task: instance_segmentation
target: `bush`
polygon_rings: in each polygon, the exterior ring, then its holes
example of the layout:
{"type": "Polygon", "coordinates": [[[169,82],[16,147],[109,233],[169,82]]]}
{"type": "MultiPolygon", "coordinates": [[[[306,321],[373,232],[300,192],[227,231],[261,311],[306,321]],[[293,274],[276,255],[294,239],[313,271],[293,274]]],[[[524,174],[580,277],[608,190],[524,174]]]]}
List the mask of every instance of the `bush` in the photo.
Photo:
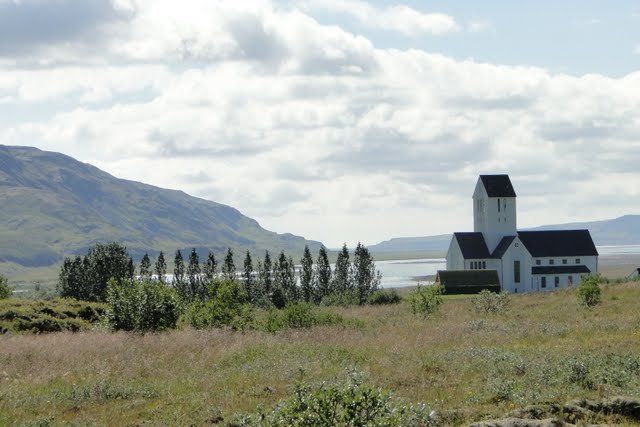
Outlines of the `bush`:
{"type": "Polygon", "coordinates": [[[599,285],[599,277],[591,275],[583,277],[579,285],[578,290],[578,294],[579,300],[581,304],[587,307],[592,307],[599,304],[601,301],[601,289],[599,285]]]}
{"type": "Polygon", "coordinates": [[[4,276],[0,275],[0,299],[6,299],[11,297],[13,293],[13,289],[8,285],[8,281],[4,276]]]}
{"type": "Polygon", "coordinates": [[[414,314],[426,317],[436,312],[441,304],[443,303],[443,299],[442,295],[444,291],[443,286],[434,284],[429,286],[418,286],[409,296],[409,301],[414,314]]]}
{"type": "Polygon", "coordinates": [[[268,313],[261,329],[271,333],[286,329],[293,329],[308,328],[316,326],[343,324],[346,322],[340,315],[327,311],[320,310],[309,303],[300,302],[298,303],[291,303],[281,310],[272,309],[268,313]]]}
{"type": "Polygon", "coordinates": [[[166,330],[175,328],[180,314],[179,298],[175,290],[158,281],[117,280],[113,279],[109,281],[107,296],[107,301],[109,305],[108,318],[110,326],[116,330],[137,331],[141,332],[166,330]]]}
{"type": "Polygon", "coordinates": [[[503,292],[497,293],[486,290],[482,290],[481,292],[471,298],[471,302],[476,311],[480,313],[499,313],[505,311],[508,307],[510,300],[508,294],[503,292]]]}
{"type": "Polygon", "coordinates": [[[323,384],[317,387],[297,385],[292,396],[281,402],[272,412],[240,417],[237,421],[237,425],[262,426],[331,426],[335,425],[346,426],[391,426],[420,425],[425,426],[434,424],[434,420],[430,418],[428,409],[423,405],[411,406],[403,405],[392,398],[390,394],[380,389],[365,385],[354,375],[346,385],[340,384],[323,384]]]}
{"type": "Polygon", "coordinates": [[[402,299],[400,295],[394,290],[377,290],[370,295],[367,300],[367,304],[376,305],[381,305],[396,304],[400,303],[402,299]]]}
{"type": "Polygon", "coordinates": [[[359,296],[357,291],[353,290],[348,290],[341,292],[335,292],[330,294],[323,297],[321,301],[321,305],[326,306],[339,306],[346,307],[355,305],[359,305],[359,296]]]}
{"type": "Polygon", "coordinates": [[[209,295],[210,299],[205,301],[198,300],[189,305],[186,316],[187,320],[191,326],[198,329],[211,328],[220,328],[225,326],[242,325],[243,330],[247,325],[247,322],[252,315],[251,310],[247,303],[247,295],[241,288],[238,282],[233,279],[226,279],[222,280],[216,279],[209,285],[209,295]]]}

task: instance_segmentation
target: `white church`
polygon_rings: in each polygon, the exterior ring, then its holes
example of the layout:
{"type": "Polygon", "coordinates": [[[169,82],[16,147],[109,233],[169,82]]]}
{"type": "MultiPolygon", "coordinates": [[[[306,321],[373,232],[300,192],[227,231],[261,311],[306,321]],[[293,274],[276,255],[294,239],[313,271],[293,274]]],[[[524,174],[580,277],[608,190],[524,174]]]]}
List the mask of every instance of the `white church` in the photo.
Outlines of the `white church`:
{"type": "Polygon", "coordinates": [[[516,194],[508,175],[481,175],[477,182],[473,197],[474,232],[454,232],[446,257],[447,272],[439,272],[444,276],[448,273],[452,275],[475,277],[495,277],[495,273],[483,274],[462,273],[463,271],[494,270],[497,274],[501,290],[514,293],[553,290],[578,284],[582,275],[598,273],[598,253],[588,230],[518,231],[516,225],[516,194]]]}

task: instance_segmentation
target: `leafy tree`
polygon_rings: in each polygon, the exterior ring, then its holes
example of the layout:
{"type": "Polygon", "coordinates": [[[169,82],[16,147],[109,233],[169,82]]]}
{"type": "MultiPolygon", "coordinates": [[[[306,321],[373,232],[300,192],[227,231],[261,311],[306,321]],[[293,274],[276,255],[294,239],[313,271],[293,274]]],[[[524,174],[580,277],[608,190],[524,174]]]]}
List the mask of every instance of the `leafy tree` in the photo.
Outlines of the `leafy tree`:
{"type": "Polygon", "coordinates": [[[333,276],[332,291],[340,293],[348,290],[352,288],[352,282],[350,279],[350,269],[349,252],[345,243],[338,255],[333,276]]]}
{"type": "Polygon", "coordinates": [[[116,242],[106,244],[97,244],[89,249],[85,257],[76,257],[73,261],[67,257],[63,263],[59,277],[58,290],[63,297],[72,297],[77,299],[95,301],[106,301],[107,282],[112,278],[121,280],[133,278],[134,272],[133,262],[126,247],[116,242]]]}
{"type": "Polygon", "coordinates": [[[234,321],[245,314],[247,309],[246,305],[247,297],[236,280],[224,279],[215,278],[210,287],[211,291],[210,298],[206,301],[195,301],[189,306],[186,317],[191,326],[198,329],[213,327],[233,326],[234,321]]]}
{"type": "Polygon", "coordinates": [[[155,273],[158,278],[161,282],[163,282],[165,278],[167,269],[166,263],[164,255],[162,251],[161,250],[156,261],[155,266],[155,273]]]}
{"type": "Polygon", "coordinates": [[[305,246],[304,252],[301,261],[301,266],[302,268],[300,276],[302,298],[303,298],[305,302],[311,302],[313,298],[313,260],[308,246],[305,246]]]}
{"type": "Polygon", "coordinates": [[[359,242],[354,252],[354,257],[352,267],[353,270],[352,275],[354,285],[357,292],[360,305],[365,304],[369,296],[376,291],[380,283],[381,279],[380,273],[375,271],[375,263],[368,249],[359,242]]]}
{"type": "Polygon", "coordinates": [[[147,280],[151,279],[152,275],[150,257],[149,259],[148,253],[145,253],[141,261],[140,266],[140,275],[141,279],[145,279],[147,280]]]}
{"type": "Polygon", "coordinates": [[[223,273],[227,279],[236,279],[236,269],[233,256],[233,252],[231,248],[228,248],[223,267],[223,273]]]}
{"type": "Polygon", "coordinates": [[[108,316],[109,324],[116,330],[137,331],[141,332],[166,330],[175,328],[180,315],[179,300],[175,290],[165,286],[162,282],[147,280],[122,280],[110,279],[108,286],[107,301],[109,305],[108,316]]]}
{"type": "Polygon", "coordinates": [[[180,297],[184,300],[190,300],[190,296],[187,282],[185,280],[185,269],[183,257],[180,250],[177,250],[174,259],[173,286],[177,291],[180,297]]]}
{"type": "Polygon", "coordinates": [[[318,256],[314,278],[314,293],[316,302],[320,302],[323,298],[331,293],[331,269],[326,249],[324,246],[321,246],[318,256]]]}
{"type": "Polygon", "coordinates": [[[214,279],[216,273],[217,263],[214,253],[210,251],[209,253],[203,269],[203,272],[208,283],[214,279]]]}
{"type": "Polygon", "coordinates": [[[253,302],[255,298],[254,279],[253,275],[254,271],[253,268],[253,264],[251,255],[249,251],[247,251],[244,261],[244,269],[243,273],[244,283],[244,287],[247,295],[250,302],[253,302]]]}
{"type": "Polygon", "coordinates": [[[4,276],[0,275],[0,300],[2,299],[6,299],[11,297],[13,293],[13,289],[8,285],[8,281],[4,276]]]}
{"type": "Polygon", "coordinates": [[[77,256],[73,259],[68,257],[64,259],[59,276],[59,280],[57,288],[61,296],[66,297],[71,297],[82,300],[90,300],[92,295],[91,287],[85,277],[88,269],[84,267],[83,257],[77,256]]]}
{"type": "Polygon", "coordinates": [[[583,305],[586,307],[593,307],[601,303],[601,289],[599,285],[600,277],[596,275],[591,275],[589,276],[584,276],[581,281],[578,287],[578,296],[581,303],[583,305]]]}
{"type": "Polygon", "coordinates": [[[197,297],[201,298],[205,297],[206,290],[204,286],[200,277],[201,271],[199,261],[199,257],[195,248],[193,248],[190,254],[189,259],[189,263],[187,269],[187,275],[189,283],[189,289],[190,295],[192,299],[197,297]]]}

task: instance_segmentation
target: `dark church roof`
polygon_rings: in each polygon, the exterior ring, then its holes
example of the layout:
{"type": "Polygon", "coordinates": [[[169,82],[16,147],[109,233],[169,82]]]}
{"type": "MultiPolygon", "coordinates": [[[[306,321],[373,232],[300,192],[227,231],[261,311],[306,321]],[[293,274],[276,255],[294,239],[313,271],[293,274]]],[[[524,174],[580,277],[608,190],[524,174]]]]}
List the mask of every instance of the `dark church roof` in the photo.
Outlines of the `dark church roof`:
{"type": "Polygon", "coordinates": [[[490,255],[482,233],[478,232],[457,232],[453,234],[459,245],[464,259],[475,259],[490,258],[490,255]]]}
{"type": "Polygon", "coordinates": [[[489,197],[517,197],[508,175],[504,174],[498,175],[480,175],[481,180],[489,197]]]}
{"type": "Polygon", "coordinates": [[[497,259],[501,259],[504,254],[511,244],[515,238],[517,236],[506,236],[505,238],[504,236],[496,247],[491,255],[492,258],[497,259]]]}
{"type": "Polygon", "coordinates": [[[536,266],[532,267],[532,275],[553,274],[575,274],[573,273],[582,274],[588,274],[591,272],[589,268],[584,265],[574,265],[570,266],[569,265],[565,266],[536,266]]]}
{"type": "Polygon", "coordinates": [[[554,230],[550,231],[519,231],[518,236],[529,252],[534,257],[550,257],[573,256],[597,256],[598,252],[588,230],[554,230]]]}
{"type": "MultiPolygon", "coordinates": [[[[598,252],[588,230],[554,230],[550,231],[519,231],[518,236],[532,257],[565,257],[597,256],[598,252]]],[[[464,259],[501,259],[504,254],[514,240],[516,236],[507,236],[502,238],[492,253],[490,254],[482,233],[478,232],[458,232],[454,234],[462,253],[464,259]]]]}

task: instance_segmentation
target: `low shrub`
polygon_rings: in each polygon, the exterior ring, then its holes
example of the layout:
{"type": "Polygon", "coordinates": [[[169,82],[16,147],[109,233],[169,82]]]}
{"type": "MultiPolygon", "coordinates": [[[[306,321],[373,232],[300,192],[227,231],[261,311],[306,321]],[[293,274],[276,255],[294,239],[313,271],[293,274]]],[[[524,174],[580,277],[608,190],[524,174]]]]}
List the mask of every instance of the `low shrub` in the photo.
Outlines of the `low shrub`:
{"type": "Polygon", "coordinates": [[[0,330],[7,332],[20,332],[43,333],[65,331],[75,331],[89,330],[102,321],[107,307],[100,303],[89,303],[66,298],[57,298],[50,300],[8,299],[0,300],[0,330]]]}
{"type": "Polygon", "coordinates": [[[346,307],[350,306],[359,305],[359,296],[356,290],[348,290],[347,291],[339,292],[332,293],[323,297],[321,301],[321,305],[326,306],[337,306],[346,307]]]}
{"type": "Polygon", "coordinates": [[[582,305],[586,307],[593,307],[601,303],[601,289],[599,285],[600,280],[598,276],[591,275],[583,277],[578,287],[578,294],[579,300],[582,305]]]}
{"type": "Polygon", "coordinates": [[[370,295],[367,300],[367,304],[374,305],[383,305],[396,304],[400,303],[402,299],[400,295],[394,290],[377,290],[370,295]]]}
{"type": "Polygon", "coordinates": [[[416,425],[427,426],[437,424],[436,420],[431,418],[429,409],[424,405],[406,405],[392,397],[390,393],[362,383],[355,375],[345,384],[330,384],[324,383],[319,386],[297,385],[292,395],[279,403],[273,411],[245,416],[237,416],[235,421],[238,425],[257,426],[394,426],[416,425]]]}
{"type": "Polygon", "coordinates": [[[258,329],[261,329],[267,332],[274,333],[281,330],[288,329],[310,328],[316,326],[340,325],[345,323],[344,317],[329,311],[321,310],[308,303],[300,302],[298,303],[290,303],[284,309],[280,310],[273,309],[269,311],[262,325],[256,325],[258,329]]]}
{"type": "Polygon", "coordinates": [[[148,331],[160,331],[175,328],[180,314],[179,298],[175,290],[158,281],[119,280],[113,279],[108,282],[107,300],[109,307],[107,318],[111,327],[116,330],[147,332],[148,331]]]}
{"type": "Polygon", "coordinates": [[[486,290],[482,290],[481,292],[471,298],[472,305],[477,312],[482,313],[500,313],[507,310],[510,300],[508,294],[503,292],[497,293],[486,290]]]}
{"type": "Polygon", "coordinates": [[[8,281],[4,276],[0,275],[0,299],[6,299],[11,297],[13,293],[13,289],[8,285],[8,281]]]}
{"type": "Polygon", "coordinates": [[[427,286],[419,286],[409,294],[408,300],[414,314],[426,317],[436,312],[441,304],[443,303],[443,299],[442,295],[444,291],[443,285],[434,285],[427,286]]]}

